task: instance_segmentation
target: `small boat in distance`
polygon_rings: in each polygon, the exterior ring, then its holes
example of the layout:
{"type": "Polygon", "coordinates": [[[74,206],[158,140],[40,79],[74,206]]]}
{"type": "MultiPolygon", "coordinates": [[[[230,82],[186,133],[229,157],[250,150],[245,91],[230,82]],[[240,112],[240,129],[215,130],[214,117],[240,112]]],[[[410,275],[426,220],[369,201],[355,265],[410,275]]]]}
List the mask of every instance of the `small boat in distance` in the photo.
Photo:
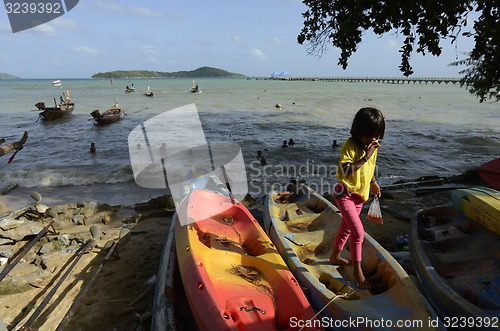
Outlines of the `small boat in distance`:
{"type": "Polygon", "coordinates": [[[121,108],[118,104],[115,104],[101,114],[99,110],[95,110],[90,113],[92,116],[95,123],[95,124],[100,125],[104,125],[116,122],[123,118],[125,115],[124,111],[121,108]]]}
{"type": "Polygon", "coordinates": [[[155,96],[153,92],[149,90],[151,89],[150,88],[148,85],[148,88],[146,92],[145,91],[145,95],[149,97],[153,97],[155,96]]]}
{"type": "Polygon", "coordinates": [[[55,120],[65,116],[71,114],[74,109],[74,104],[70,98],[70,92],[67,90],[64,95],[60,97],[60,102],[58,105],[54,97],[54,101],[55,107],[46,107],[45,102],[39,102],[34,105],[37,109],[43,111],[38,114],[44,120],[55,120]]]}
{"type": "Polygon", "coordinates": [[[193,93],[201,93],[201,89],[200,91],[198,84],[196,82],[196,85],[194,79],[192,82],[192,87],[190,88],[190,92],[193,93]]]}
{"type": "Polygon", "coordinates": [[[136,90],[136,89],[133,84],[133,82],[130,86],[130,84],[126,86],[125,93],[129,93],[137,91],[136,90]]]}

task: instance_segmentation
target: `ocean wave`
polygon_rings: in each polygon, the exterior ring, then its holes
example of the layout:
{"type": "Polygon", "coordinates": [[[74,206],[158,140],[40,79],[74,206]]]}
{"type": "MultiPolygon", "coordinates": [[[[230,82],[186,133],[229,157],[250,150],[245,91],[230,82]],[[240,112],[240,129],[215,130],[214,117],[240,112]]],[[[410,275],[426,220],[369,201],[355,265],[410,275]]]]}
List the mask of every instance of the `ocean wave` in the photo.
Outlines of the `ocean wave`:
{"type": "Polygon", "coordinates": [[[133,175],[129,169],[122,169],[113,173],[99,173],[91,172],[71,171],[61,172],[60,170],[44,169],[39,171],[23,170],[17,170],[10,172],[0,174],[0,182],[2,182],[2,186],[9,187],[13,186],[28,187],[50,187],[71,186],[90,185],[88,184],[105,183],[110,184],[131,182],[135,181],[133,175]]]}

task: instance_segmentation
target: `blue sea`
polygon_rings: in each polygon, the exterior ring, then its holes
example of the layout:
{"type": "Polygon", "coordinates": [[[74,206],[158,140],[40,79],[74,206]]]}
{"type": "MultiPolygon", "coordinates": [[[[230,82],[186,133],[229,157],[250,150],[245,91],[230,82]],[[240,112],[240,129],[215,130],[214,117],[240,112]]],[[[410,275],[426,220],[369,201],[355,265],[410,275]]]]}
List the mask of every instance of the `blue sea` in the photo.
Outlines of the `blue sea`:
{"type": "Polygon", "coordinates": [[[16,185],[22,188],[41,188],[70,186],[83,188],[91,184],[134,183],[128,145],[128,136],[133,129],[148,119],[175,108],[194,103],[199,113],[206,140],[235,142],[240,146],[247,168],[248,181],[287,181],[288,177],[299,176],[309,180],[330,181],[339,158],[339,148],[332,148],[332,141],[336,139],[339,145],[349,137],[349,131],[354,115],[359,108],[369,106],[380,108],[386,118],[386,132],[378,156],[378,173],[381,184],[386,185],[402,180],[410,180],[423,176],[446,176],[457,175],[500,156],[500,103],[481,103],[465,89],[453,84],[403,84],[308,81],[284,81],[257,79],[196,79],[202,93],[195,94],[188,92],[192,85],[192,79],[148,79],[120,80],[62,79],[62,87],[53,86],[52,80],[0,80],[0,136],[8,142],[18,140],[26,129],[30,138],[11,164],[6,163],[12,154],[0,158],[0,189],[16,185]],[[34,105],[41,100],[51,106],[68,89],[76,106],[70,117],[50,122],[41,120],[34,105]],[[103,111],[117,101],[128,114],[122,121],[105,126],[94,126],[90,113],[96,109],[103,111]],[[255,163],[255,151],[261,149],[268,162],[265,169],[255,163]],[[281,148],[282,142],[291,138],[297,143],[293,147],[281,148]],[[125,86],[133,84],[137,92],[125,94],[125,86]],[[95,142],[98,151],[94,154],[89,153],[90,142],[95,142]],[[144,95],[148,88],[156,94],[153,99],[144,95]]]}

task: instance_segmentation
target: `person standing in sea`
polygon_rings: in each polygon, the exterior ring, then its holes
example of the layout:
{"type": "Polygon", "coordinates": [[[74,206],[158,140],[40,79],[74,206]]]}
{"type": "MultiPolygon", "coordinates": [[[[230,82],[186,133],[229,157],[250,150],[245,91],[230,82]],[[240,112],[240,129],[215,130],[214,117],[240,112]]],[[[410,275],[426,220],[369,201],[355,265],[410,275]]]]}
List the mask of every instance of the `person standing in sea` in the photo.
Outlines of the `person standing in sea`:
{"type": "Polygon", "coordinates": [[[337,182],[334,187],[334,199],[342,215],[342,219],[340,227],[333,244],[333,251],[329,261],[335,265],[353,265],[353,273],[356,284],[360,288],[369,288],[370,286],[364,275],[361,264],[362,256],[362,245],[364,238],[364,228],[360,216],[363,204],[368,200],[370,193],[378,197],[382,194],[375,177],[375,169],[377,156],[380,145],[379,139],[383,139],[385,130],[385,120],[379,109],[368,107],[359,109],[355,116],[350,132],[351,136],[342,146],[340,152],[340,159],[336,174],[337,182]],[[350,236],[350,247],[351,261],[339,256],[350,236]]]}

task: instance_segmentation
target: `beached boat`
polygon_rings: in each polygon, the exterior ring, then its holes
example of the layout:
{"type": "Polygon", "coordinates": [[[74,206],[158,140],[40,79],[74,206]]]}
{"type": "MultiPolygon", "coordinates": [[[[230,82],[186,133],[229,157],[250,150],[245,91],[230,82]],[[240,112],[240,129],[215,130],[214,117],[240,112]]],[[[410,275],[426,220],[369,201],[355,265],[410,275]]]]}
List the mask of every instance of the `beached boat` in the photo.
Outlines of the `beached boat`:
{"type": "MultiPolygon", "coordinates": [[[[390,254],[366,232],[362,252],[362,267],[372,289],[359,289],[354,280],[352,266],[337,266],[330,263],[333,241],[341,223],[341,214],[334,205],[309,187],[302,184],[289,184],[281,190],[273,190],[267,195],[264,210],[264,227],[280,253],[302,287],[307,288],[306,294],[313,308],[317,310],[323,309],[320,317],[338,321],[336,325],[348,325],[348,321],[358,321],[354,329],[396,329],[397,321],[436,321],[435,325],[430,325],[424,322],[423,326],[429,329],[442,327],[437,323],[437,316],[430,305],[417,289],[410,277],[390,254]],[[370,322],[383,320],[388,321],[384,328],[370,322]]],[[[343,257],[350,259],[349,253],[344,250],[343,257]]]]}
{"type": "MultiPolygon", "coordinates": [[[[184,324],[182,329],[188,331],[193,330],[197,330],[196,326],[186,321],[192,321],[193,317],[186,299],[183,293],[175,293],[180,290],[178,285],[182,283],[178,266],[175,244],[175,222],[171,222],[160,260],[157,276],[153,307],[151,331],[162,330],[174,330],[178,329],[179,324],[184,324]],[[189,329],[187,325],[193,326],[189,329]]],[[[204,168],[198,169],[195,166],[186,178],[192,178],[186,180],[181,190],[181,199],[189,195],[193,190],[202,189],[211,189],[228,197],[231,194],[216,175],[210,174],[204,168]]]]}
{"type": "Polygon", "coordinates": [[[44,120],[55,120],[66,116],[72,113],[74,109],[74,104],[71,100],[69,91],[66,91],[65,95],[65,99],[61,98],[59,105],[54,98],[54,107],[46,107],[45,102],[39,102],[34,105],[38,110],[42,110],[38,115],[44,120]]]}
{"type": "Polygon", "coordinates": [[[201,330],[285,330],[294,329],[293,321],[306,321],[313,318],[314,314],[300,286],[267,236],[249,211],[239,201],[214,191],[196,189],[192,191],[181,203],[177,209],[175,235],[177,258],[186,295],[197,324],[201,330]]]}
{"type": "MultiPolygon", "coordinates": [[[[410,250],[413,263],[424,292],[438,313],[449,321],[455,320],[457,326],[474,328],[480,326],[473,321],[497,321],[495,325],[490,323],[488,327],[498,328],[498,320],[500,316],[500,266],[499,262],[500,244],[499,237],[476,222],[459,213],[455,208],[447,206],[421,210],[411,222],[410,243],[410,250]]],[[[488,325],[482,323],[482,328],[488,325]]]]}
{"type": "Polygon", "coordinates": [[[113,105],[108,109],[104,112],[102,113],[101,114],[99,110],[95,110],[89,114],[93,115],[92,116],[95,123],[95,124],[100,125],[104,125],[116,122],[118,121],[124,117],[124,113],[122,109],[117,105],[113,105]]]}
{"type": "Polygon", "coordinates": [[[158,270],[154,297],[152,318],[150,331],[182,330],[189,331],[198,331],[196,326],[193,322],[193,316],[189,308],[189,305],[182,289],[183,288],[178,266],[175,247],[175,222],[172,221],[170,226],[162,252],[158,270]]]}
{"type": "Polygon", "coordinates": [[[486,187],[476,187],[472,188],[452,190],[451,195],[454,207],[466,216],[480,223],[485,227],[500,236],[500,192],[494,189],[486,187]]]}

